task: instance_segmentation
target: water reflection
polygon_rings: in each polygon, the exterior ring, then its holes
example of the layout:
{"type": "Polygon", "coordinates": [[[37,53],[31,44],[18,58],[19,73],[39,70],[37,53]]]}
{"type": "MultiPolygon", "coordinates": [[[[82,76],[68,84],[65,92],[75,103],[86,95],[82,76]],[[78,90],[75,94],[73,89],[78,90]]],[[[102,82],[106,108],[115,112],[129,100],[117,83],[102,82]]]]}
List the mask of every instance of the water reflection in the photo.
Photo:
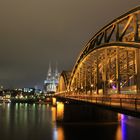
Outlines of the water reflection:
{"type": "Polygon", "coordinates": [[[58,127],[57,130],[57,134],[58,132],[57,136],[57,140],[64,140],[64,131],[62,127],[58,127]]]}
{"type": "Polygon", "coordinates": [[[31,139],[38,140],[70,140],[77,139],[82,140],[89,139],[94,138],[92,139],[123,140],[139,140],[140,134],[139,132],[140,128],[140,119],[120,114],[118,116],[119,122],[109,123],[63,123],[59,124],[55,121],[61,119],[64,117],[64,104],[60,103],[57,107],[52,106],[48,104],[49,105],[37,104],[14,104],[16,105],[8,104],[2,104],[0,107],[0,139],[5,140],[18,140],[20,137],[20,140],[33,140],[31,139]]]}
{"type": "Polygon", "coordinates": [[[56,117],[58,118],[55,118],[59,121],[63,120],[64,116],[64,103],[60,102],[57,102],[57,116],[56,117]]]}
{"type": "Polygon", "coordinates": [[[127,125],[126,124],[127,118],[128,117],[122,114],[121,117],[121,128],[122,136],[122,140],[126,140],[127,136],[126,135],[127,128],[126,127],[127,125]]]}
{"type": "Polygon", "coordinates": [[[116,131],[116,140],[122,140],[122,133],[121,126],[119,124],[116,131]]]}
{"type": "Polygon", "coordinates": [[[52,115],[52,121],[55,122],[56,122],[56,107],[51,107],[52,115]]]}
{"type": "Polygon", "coordinates": [[[63,128],[59,126],[60,127],[55,127],[53,133],[53,140],[65,140],[64,135],[64,129],[63,128]]]}
{"type": "Polygon", "coordinates": [[[122,114],[119,114],[120,118],[120,120],[119,118],[120,123],[117,128],[116,135],[116,140],[139,140],[140,135],[139,131],[140,127],[140,119],[133,117],[122,114]]]}

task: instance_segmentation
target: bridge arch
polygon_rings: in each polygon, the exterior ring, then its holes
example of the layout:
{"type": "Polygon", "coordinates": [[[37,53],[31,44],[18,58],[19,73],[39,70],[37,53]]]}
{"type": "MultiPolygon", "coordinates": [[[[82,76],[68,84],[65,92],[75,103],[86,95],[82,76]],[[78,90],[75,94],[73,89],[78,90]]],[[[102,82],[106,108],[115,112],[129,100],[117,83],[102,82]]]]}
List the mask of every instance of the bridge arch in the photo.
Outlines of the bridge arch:
{"type": "Polygon", "coordinates": [[[125,91],[130,92],[136,93],[140,91],[140,49],[140,11],[140,7],[137,7],[114,20],[105,26],[91,38],[84,48],[81,52],[76,62],[72,72],[68,87],[70,91],[75,91],[75,93],[84,93],[88,94],[93,93],[99,94],[116,93],[125,93],[125,91]]]}
{"type": "Polygon", "coordinates": [[[59,83],[58,85],[57,92],[66,92],[67,90],[70,77],[71,72],[67,71],[62,71],[61,75],[60,76],[58,84],[59,83]]]}

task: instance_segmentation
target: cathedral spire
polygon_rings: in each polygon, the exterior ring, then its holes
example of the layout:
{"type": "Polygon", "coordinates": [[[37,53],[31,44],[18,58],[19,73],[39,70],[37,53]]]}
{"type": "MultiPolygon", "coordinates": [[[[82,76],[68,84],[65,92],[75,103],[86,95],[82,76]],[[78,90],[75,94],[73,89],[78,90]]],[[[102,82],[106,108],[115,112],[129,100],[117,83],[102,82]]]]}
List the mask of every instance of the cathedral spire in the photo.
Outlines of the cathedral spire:
{"type": "Polygon", "coordinates": [[[56,61],[55,73],[55,77],[58,77],[58,70],[57,63],[56,61]]]}
{"type": "Polygon", "coordinates": [[[51,63],[49,63],[48,74],[47,76],[50,77],[52,74],[51,63]]]}
{"type": "Polygon", "coordinates": [[[57,88],[59,75],[57,67],[57,62],[56,65],[55,71],[52,71],[51,63],[49,63],[48,71],[46,80],[44,82],[44,92],[48,94],[52,94],[55,93],[57,88]]]}

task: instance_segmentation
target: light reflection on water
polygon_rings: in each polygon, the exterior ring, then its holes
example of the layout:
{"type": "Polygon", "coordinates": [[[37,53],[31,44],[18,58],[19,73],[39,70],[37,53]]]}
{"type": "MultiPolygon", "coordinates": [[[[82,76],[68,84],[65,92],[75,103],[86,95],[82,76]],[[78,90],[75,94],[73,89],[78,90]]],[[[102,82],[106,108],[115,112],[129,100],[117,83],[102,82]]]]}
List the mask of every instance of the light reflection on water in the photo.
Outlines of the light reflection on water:
{"type": "Polygon", "coordinates": [[[56,120],[60,121],[63,120],[64,116],[64,103],[60,102],[57,102],[57,103],[56,110],[57,108],[56,115],[57,113],[56,117],[56,120]]]}
{"type": "Polygon", "coordinates": [[[94,140],[99,139],[106,140],[139,140],[140,136],[140,119],[120,114],[118,115],[119,117],[119,122],[113,123],[104,123],[106,124],[98,123],[92,123],[88,124],[84,123],[77,123],[69,124],[71,123],[62,124],[58,124],[56,123],[57,117],[63,116],[64,114],[64,106],[60,106],[60,111],[61,112],[57,112],[59,109],[55,107],[49,106],[51,105],[31,104],[14,104],[16,105],[8,104],[3,104],[1,105],[0,106],[0,139],[5,140],[18,140],[20,137],[20,140],[69,140],[78,139],[80,140],[91,139],[91,136],[94,140]]]}
{"type": "Polygon", "coordinates": [[[119,116],[119,121],[120,123],[117,128],[116,135],[116,140],[139,140],[140,136],[140,131],[139,133],[140,127],[140,119],[138,118],[133,117],[122,114],[117,115],[119,116]]]}
{"type": "Polygon", "coordinates": [[[126,137],[126,130],[127,132],[126,126],[127,116],[126,116],[122,114],[121,117],[121,128],[122,136],[122,140],[126,140],[127,135],[126,137]]]}

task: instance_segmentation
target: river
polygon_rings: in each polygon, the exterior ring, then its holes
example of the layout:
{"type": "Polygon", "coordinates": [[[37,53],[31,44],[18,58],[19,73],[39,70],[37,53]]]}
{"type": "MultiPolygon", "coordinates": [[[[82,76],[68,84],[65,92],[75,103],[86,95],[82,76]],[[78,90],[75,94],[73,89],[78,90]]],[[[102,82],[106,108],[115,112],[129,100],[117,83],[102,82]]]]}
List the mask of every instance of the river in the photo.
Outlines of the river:
{"type": "Polygon", "coordinates": [[[60,123],[56,123],[56,108],[48,104],[48,105],[42,104],[44,105],[38,104],[0,104],[0,140],[139,140],[140,138],[140,119],[124,115],[121,115],[120,121],[118,122],[106,123],[63,123],[65,124],[60,123]]]}

